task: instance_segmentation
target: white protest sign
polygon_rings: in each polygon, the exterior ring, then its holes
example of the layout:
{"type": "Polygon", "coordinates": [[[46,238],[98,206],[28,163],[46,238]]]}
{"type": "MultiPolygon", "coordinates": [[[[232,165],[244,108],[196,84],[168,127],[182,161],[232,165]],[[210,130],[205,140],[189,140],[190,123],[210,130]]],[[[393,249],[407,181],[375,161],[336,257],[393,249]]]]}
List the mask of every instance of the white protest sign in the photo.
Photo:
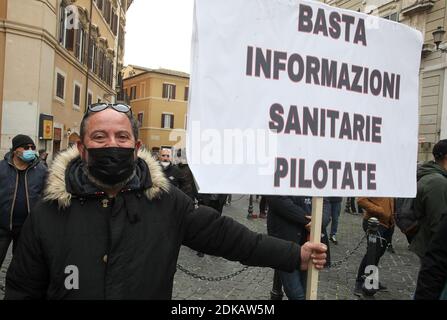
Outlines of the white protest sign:
{"type": "Polygon", "coordinates": [[[324,196],[368,196],[415,197],[418,130],[418,77],[422,40],[421,33],[405,25],[355,12],[336,8],[318,2],[291,0],[196,0],[194,26],[187,141],[188,161],[200,188],[200,192],[324,196]]]}

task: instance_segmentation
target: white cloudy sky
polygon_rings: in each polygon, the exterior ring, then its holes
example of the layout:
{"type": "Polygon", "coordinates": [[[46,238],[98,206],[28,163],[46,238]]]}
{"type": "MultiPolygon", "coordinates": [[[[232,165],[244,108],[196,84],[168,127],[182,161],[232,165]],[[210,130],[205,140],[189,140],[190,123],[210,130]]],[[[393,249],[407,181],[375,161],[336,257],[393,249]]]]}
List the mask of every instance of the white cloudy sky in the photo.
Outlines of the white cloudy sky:
{"type": "Polygon", "coordinates": [[[190,73],[190,51],[193,16],[193,12],[194,0],[134,0],[127,14],[125,58],[125,65],[132,64],[152,68],[164,68],[187,72],[190,73]]]}

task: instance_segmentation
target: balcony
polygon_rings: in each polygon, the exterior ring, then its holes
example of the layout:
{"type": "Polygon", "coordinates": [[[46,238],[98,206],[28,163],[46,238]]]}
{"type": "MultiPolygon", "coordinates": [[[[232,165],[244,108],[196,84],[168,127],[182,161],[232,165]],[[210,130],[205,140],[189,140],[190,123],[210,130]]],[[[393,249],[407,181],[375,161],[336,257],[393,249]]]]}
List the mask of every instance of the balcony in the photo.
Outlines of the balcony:
{"type": "Polygon", "coordinates": [[[403,0],[401,14],[406,15],[411,15],[429,10],[434,6],[435,1],[433,0],[403,0]]]}

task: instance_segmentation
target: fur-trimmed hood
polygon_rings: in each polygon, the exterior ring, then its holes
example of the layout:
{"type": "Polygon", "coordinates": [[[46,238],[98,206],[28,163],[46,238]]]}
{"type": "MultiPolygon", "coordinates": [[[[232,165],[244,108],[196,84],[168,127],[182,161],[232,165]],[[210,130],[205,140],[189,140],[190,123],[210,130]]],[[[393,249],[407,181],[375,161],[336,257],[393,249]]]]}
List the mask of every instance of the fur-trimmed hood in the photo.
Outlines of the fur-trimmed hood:
{"type": "MultiPolygon", "coordinates": [[[[66,171],[70,162],[79,157],[78,147],[74,146],[59,154],[53,162],[49,170],[48,178],[43,196],[44,201],[58,201],[59,208],[66,208],[70,206],[71,202],[72,194],[67,191],[66,178],[66,171]]],[[[156,160],[154,160],[149,152],[141,148],[138,153],[138,157],[142,159],[147,164],[151,181],[151,186],[145,190],[146,197],[150,200],[160,197],[163,191],[168,192],[169,191],[170,183],[163,173],[161,167],[156,160]]]]}

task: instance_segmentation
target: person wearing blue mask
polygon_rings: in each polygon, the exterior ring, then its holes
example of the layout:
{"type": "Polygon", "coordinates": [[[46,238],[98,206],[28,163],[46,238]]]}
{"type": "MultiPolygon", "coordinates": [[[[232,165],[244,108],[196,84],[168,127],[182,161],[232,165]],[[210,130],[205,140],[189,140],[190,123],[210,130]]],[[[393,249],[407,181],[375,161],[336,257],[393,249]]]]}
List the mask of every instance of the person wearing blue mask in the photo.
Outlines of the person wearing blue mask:
{"type": "Polygon", "coordinates": [[[13,243],[13,254],[15,251],[22,226],[31,209],[37,202],[42,192],[47,171],[47,169],[40,161],[36,153],[36,147],[32,139],[26,135],[19,134],[12,139],[12,147],[10,152],[5,155],[4,160],[0,161],[0,268],[3,262],[11,242],[13,243]]]}

